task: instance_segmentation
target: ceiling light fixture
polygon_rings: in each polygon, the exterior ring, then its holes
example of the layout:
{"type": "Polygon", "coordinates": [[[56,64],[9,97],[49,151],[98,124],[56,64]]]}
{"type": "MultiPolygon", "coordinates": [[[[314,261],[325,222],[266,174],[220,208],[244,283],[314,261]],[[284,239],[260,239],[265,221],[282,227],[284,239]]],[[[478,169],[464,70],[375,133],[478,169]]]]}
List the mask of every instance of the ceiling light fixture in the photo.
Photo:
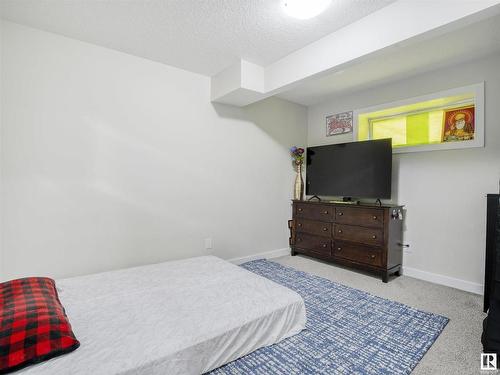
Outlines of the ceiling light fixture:
{"type": "Polygon", "coordinates": [[[330,4],[332,0],[283,0],[282,5],[285,11],[289,16],[300,19],[308,19],[314,17],[318,15],[326,9],[330,4]]]}

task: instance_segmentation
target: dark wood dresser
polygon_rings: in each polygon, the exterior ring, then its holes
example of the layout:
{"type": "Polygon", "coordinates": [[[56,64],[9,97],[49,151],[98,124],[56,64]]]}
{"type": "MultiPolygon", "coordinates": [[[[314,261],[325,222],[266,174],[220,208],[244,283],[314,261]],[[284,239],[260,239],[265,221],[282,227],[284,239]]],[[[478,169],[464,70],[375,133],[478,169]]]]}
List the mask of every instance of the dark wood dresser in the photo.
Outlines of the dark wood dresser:
{"type": "Polygon", "coordinates": [[[352,205],[337,203],[293,201],[293,217],[289,224],[291,235],[290,239],[291,255],[301,253],[312,257],[374,272],[382,276],[382,281],[387,282],[390,274],[400,275],[402,260],[402,235],[403,213],[402,206],[390,206],[352,205]]]}
{"type": "Polygon", "coordinates": [[[500,355],[500,194],[487,194],[487,216],[486,239],[485,273],[484,296],[484,312],[488,312],[487,316],[484,320],[482,337],[483,351],[486,353],[496,353],[500,355]]]}

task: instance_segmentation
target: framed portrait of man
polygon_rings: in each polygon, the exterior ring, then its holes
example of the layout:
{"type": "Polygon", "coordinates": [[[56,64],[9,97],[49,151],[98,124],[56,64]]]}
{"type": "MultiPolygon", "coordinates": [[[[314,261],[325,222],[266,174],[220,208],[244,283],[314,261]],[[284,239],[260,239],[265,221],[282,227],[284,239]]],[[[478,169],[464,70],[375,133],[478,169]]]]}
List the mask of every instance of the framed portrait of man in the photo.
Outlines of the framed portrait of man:
{"type": "Polygon", "coordinates": [[[475,106],[469,106],[467,107],[451,109],[444,112],[443,142],[464,141],[474,139],[475,129],[475,106]]]}

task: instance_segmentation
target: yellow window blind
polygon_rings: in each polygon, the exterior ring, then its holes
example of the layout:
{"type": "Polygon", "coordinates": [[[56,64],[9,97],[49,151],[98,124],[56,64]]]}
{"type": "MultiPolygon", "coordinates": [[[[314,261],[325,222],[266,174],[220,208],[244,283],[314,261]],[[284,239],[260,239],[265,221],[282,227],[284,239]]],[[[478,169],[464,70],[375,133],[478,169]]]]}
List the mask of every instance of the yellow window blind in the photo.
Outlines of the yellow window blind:
{"type": "Polygon", "coordinates": [[[427,112],[380,119],[370,121],[372,133],[371,139],[377,139],[392,138],[393,147],[413,146],[429,144],[440,143],[442,138],[443,124],[443,110],[438,110],[427,112]]]}

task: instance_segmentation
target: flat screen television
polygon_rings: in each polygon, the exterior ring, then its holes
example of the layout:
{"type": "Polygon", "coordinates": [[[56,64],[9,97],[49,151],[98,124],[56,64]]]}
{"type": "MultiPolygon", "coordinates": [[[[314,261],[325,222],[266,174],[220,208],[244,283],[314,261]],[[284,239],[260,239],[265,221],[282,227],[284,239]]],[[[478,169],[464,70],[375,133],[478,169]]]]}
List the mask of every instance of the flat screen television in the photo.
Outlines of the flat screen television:
{"type": "Polygon", "coordinates": [[[307,148],[306,195],[329,196],[335,197],[391,199],[392,154],[392,145],[390,139],[377,140],[347,143],[307,148]]]}

